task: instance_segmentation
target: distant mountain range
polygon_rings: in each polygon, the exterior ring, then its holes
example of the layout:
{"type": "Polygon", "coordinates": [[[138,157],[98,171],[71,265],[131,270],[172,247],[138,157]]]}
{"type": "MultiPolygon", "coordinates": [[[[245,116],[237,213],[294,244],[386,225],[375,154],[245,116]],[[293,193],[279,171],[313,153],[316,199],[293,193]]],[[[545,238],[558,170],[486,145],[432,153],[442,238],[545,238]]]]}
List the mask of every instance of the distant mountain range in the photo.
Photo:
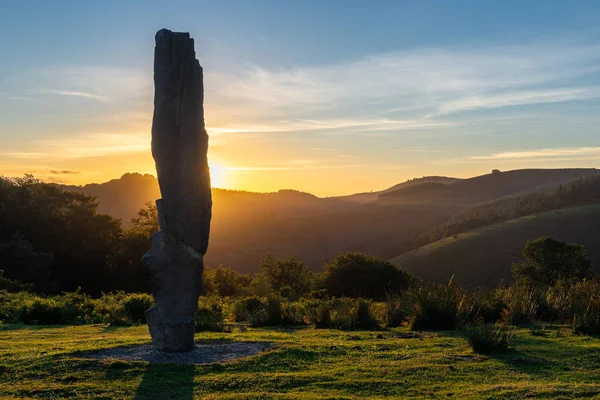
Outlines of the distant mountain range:
{"type": "MultiPolygon", "coordinates": [[[[222,264],[244,272],[256,271],[259,261],[268,252],[279,258],[292,253],[314,270],[318,270],[335,255],[344,251],[358,251],[386,258],[398,257],[421,244],[418,239],[426,232],[430,232],[456,214],[483,203],[526,193],[551,191],[570,180],[598,174],[597,169],[527,169],[488,174],[467,179],[436,176],[419,178],[400,183],[382,191],[334,197],[320,198],[308,193],[291,190],[282,190],[272,193],[257,193],[213,188],[213,217],[209,250],[206,257],[207,264],[213,266],[222,264]]],[[[105,183],[65,187],[96,196],[99,202],[99,212],[110,214],[121,219],[126,227],[144,203],[161,198],[157,180],[153,176],[131,173],[105,183]]]]}

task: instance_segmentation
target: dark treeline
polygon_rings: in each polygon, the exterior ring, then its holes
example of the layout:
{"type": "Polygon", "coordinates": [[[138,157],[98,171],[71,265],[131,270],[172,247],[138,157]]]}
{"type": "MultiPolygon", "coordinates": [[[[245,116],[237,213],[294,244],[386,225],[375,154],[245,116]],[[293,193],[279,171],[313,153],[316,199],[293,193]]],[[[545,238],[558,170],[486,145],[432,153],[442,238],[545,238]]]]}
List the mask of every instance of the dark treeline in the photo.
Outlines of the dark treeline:
{"type": "MultiPolygon", "coordinates": [[[[156,208],[150,202],[132,219],[130,228],[123,228],[120,220],[97,212],[98,203],[93,197],[63,189],[55,185],[43,183],[30,176],[15,179],[0,178],[0,272],[0,289],[18,291],[26,286],[29,290],[50,294],[80,290],[93,296],[112,291],[149,292],[147,276],[139,260],[149,247],[149,236],[159,230],[156,208]]],[[[207,268],[204,275],[204,294],[226,296],[279,294],[289,297],[298,297],[321,291],[333,296],[366,297],[376,299],[395,294],[411,285],[415,279],[387,261],[357,253],[346,253],[338,256],[325,265],[322,273],[313,274],[303,262],[291,257],[277,259],[267,254],[259,264],[259,272],[255,274],[242,274],[227,267],[207,268]]]]}
{"type": "Polygon", "coordinates": [[[533,193],[510,197],[479,205],[471,208],[452,216],[449,220],[427,233],[420,235],[416,245],[421,246],[438,240],[485,226],[491,224],[521,217],[573,206],[600,202],[600,175],[576,179],[561,186],[553,193],[533,193]]]}
{"type": "Polygon", "coordinates": [[[140,257],[148,248],[147,228],[141,223],[131,229],[123,229],[119,220],[96,211],[98,204],[94,198],[83,194],[64,190],[55,185],[42,183],[31,176],[13,179],[0,178],[0,270],[4,270],[4,278],[33,284],[37,291],[48,293],[73,291],[80,287],[87,293],[98,295],[103,291],[122,290],[134,292],[147,291],[147,280],[139,264],[140,257]]]}
{"type": "MultiPolygon", "coordinates": [[[[0,270],[4,271],[0,284],[7,288],[26,283],[32,290],[49,294],[74,291],[80,288],[85,293],[97,296],[104,292],[122,290],[128,292],[149,292],[149,287],[145,272],[140,264],[141,257],[149,247],[148,238],[158,227],[155,207],[149,204],[132,220],[129,228],[124,228],[120,220],[97,212],[98,203],[95,198],[38,181],[30,176],[15,179],[0,178],[0,270]]],[[[395,293],[412,279],[386,261],[356,253],[340,255],[325,265],[321,273],[314,274],[300,261],[292,257],[279,260],[267,255],[259,264],[259,273],[244,275],[224,267],[207,269],[205,280],[205,293],[217,292],[224,296],[233,295],[232,291],[241,291],[243,295],[263,295],[273,292],[300,296],[312,291],[326,291],[331,295],[375,298],[395,293]]],[[[560,186],[553,194],[535,193],[500,200],[475,207],[460,213],[429,233],[421,235],[417,241],[423,244],[497,222],[560,208],[600,201],[600,176],[591,176],[560,186]]]]}

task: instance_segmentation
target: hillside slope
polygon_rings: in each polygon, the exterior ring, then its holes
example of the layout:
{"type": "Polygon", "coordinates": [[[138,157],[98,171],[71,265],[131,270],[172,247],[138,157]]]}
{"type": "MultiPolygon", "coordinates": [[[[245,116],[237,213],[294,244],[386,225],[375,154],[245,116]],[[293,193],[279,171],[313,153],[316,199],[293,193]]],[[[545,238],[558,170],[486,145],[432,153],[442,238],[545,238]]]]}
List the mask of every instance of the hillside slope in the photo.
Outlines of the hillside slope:
{"type": "Polygon", "coordinates": [[[458,284],[465,287],[492,286],[502,279],[510,280],[512,263],[521,260],[521,252],[526,242],[541,236],[549,236],[559,239],[584,245],[594,265],[600,268],[600,231],[597,226],[600,219],[600,204],[592,204],[543,213],[536,216],[530,216],[495,224],[438,241],[414,250],[390,260],[401,268],[410,272],[427,281],[446,282],[453,274],[458,284]]]}
{"type": "Polygon", "coordinates": [[[515,170],[489,174],[461,180],[445,185],[432,182],[423,182],[417,186],[406,187],[380,194],[379,201],[409,201],[414,202],[431,201],[458,202],[474,204],[513,195],[538,191],[551,191],[560,185],[577,178],[590,176],[598,174],[599,170],[591,168],[589,169],[529,169],[515,170]]]}
{"type": "MultiPolygon", "coordinates": [[[[292,190],[283,190],[272,193],[257,193],[219,189],[213,189],[213,215],[209,250],[206,257],[207,264],[213,266],[222,264],[244,272],[256,271],[260,260],[268,252],[279,258],[292,253],[314,270],[320,270],[323,264],[342,251],[357,251],[386,258],[393,257],[415,248],[420,237],[449,221],[451,217],[474,205],[471,201],[441,199],[437,201],[383,202],[378,201],[363,204],[342,198],[320,198],[313,195],[292,190]]],[[[157,180],[152,175],[126,174],[121,178],[106,183],[67,188],[91,194],[99,199],[99,211],[122,219],[124,226],[128,226],[131,219],[144,204],[160,197],[157,180]]],[[[507,186],[531,190],[541,183],[558,182],[570,177],[593,173],[597,170],[524,170],[501,173],[501,178],[485,176],[479,185],[478,178],[457,181],[452,178],[428,177],[411,180],[400,184],[406,190],[419,192],[418,185],[425,184],[434,189],[440,186],[453,186],[467,181],[474,182],[466,186],[472,198],[494,196],[486,192],[497,183],[508,180],[507,186]],[[519,179],[525,176],[530,177],[511,184],[510,179],[519,179]],[[485,190],[485,194],[478,194],[476,190],[485,190]]]]}
{"type": "Polygon", "coordinates": [[[353,195],[330,197],[329,199],[341,200],[347,202],[362,204],[368,203],[377,200],[380,195],[402,189],[429,183],[443,184],[444,185],[450,184],[460,180],[459,178],[446,177],[442,176],[423,176],[425,177],[410,179],[386,189],[379,191],[368,192],[352,194],[353,195]]]}

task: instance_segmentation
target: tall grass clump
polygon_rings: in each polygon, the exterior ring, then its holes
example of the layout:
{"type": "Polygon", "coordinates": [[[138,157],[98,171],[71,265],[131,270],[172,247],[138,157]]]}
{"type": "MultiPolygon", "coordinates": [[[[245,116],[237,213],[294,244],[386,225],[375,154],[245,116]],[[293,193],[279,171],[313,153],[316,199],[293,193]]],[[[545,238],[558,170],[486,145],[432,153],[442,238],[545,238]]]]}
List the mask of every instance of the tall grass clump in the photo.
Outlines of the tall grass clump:
{"type": "Polygon", "coordinates": [[[466,337],[474,352],[481,354],[493,354],[504,353],[510,350],[510,344],[514,334],[513,329],[494,324],[479,324],[477,325],[473,325],[466,328],[466,337]]]}
{"type": "Polygon", "coordinates": [[[508,288],[503,291],[503,296],[507,306],[505,313],[505,318],[506,322],[516,325],[525,325],[533,323],[538,315],[542,305],[545,305],[545,300],[539,289],[534,286],[528,285],[515,285],[508,288]]]}
{"type": "Polygon", "coordinates": [[[559,320],[572,324],[574,329],[579,332],[595,334],[600,332],[600,279],[596,278],[595,279],[583,280],[575,283],[561,282],[549,289],[546,296],[546,300],[549,306],[553,309],[559,320]]]}
{"type": "Polygon", "coordinates": [[[465,319],[471,322],[484,323],[488,324],[490,323],[494,324],[504,319],[507,311],[508,307],[503,297],[503,288],[498,288],[493,290],[480,289],[472,293],[467,299],[469,306],[466,314],[465,319]]]}
{"type": "Polygon", "coordinates": [[[448,285],[434,285],[429,287],[419,288],[414,294],[414,301],[415,305],[414,316],[411,325],[411,330],[454,330],[457,326],[459,308],[464,300],[465,295],[461,289],[455,286],[451,280],[448,285]]]}

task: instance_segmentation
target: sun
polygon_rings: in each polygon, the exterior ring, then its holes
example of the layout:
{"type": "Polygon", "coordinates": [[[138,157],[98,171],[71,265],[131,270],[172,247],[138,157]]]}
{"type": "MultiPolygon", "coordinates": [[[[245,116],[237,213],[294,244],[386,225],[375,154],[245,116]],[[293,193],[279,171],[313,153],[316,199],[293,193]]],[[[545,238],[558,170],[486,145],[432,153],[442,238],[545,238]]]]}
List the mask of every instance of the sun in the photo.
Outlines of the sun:
{"type": "Polygon", "coordinates": [[[210,170],[211,186],[218,188],[225,188],[227,184],[227,177],[228,173],[227,168],[217,164],[209,164],[210,170]]]}

